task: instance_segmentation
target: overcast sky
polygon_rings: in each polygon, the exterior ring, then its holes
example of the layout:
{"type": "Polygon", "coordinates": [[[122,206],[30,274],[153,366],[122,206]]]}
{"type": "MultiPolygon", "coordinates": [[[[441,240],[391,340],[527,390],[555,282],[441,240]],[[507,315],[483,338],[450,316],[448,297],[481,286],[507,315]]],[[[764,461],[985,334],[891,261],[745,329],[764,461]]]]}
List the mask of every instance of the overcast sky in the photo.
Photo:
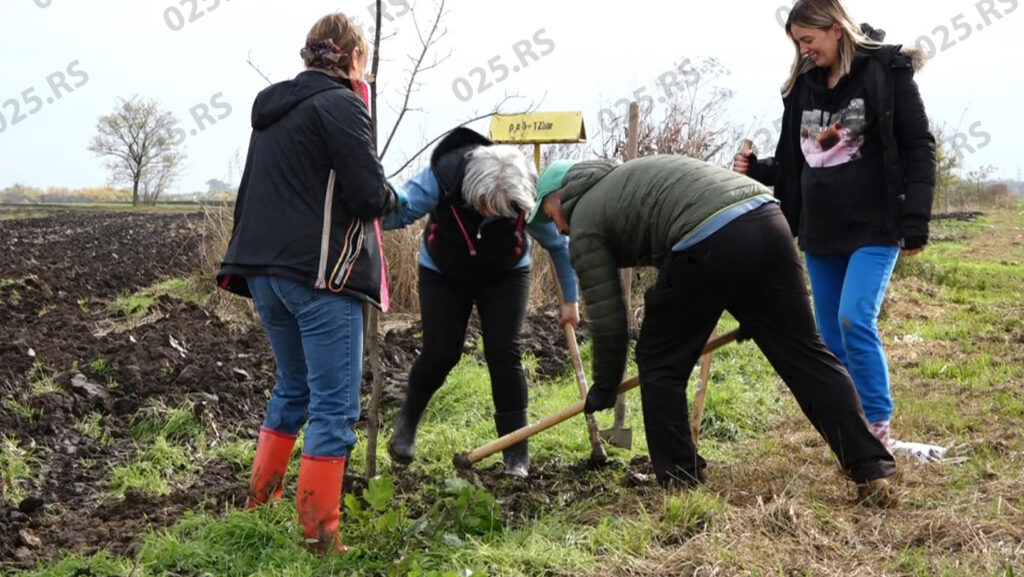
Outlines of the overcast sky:
{"type": "MultiPolygon", "coordinates": [[[[111,112],[117,99],[135,94],[156,99],[179,118],[188,155],[186,172],[172,192],[204,190],[208,179],[239,181],[230,159],[239,151],[244,161],[252,99],[267,82],[245,63],[249,55],[273,81],[285,80],[302,71],[298,51],[310,26],[323,14],[340,9],[370,23],[369,1],[187,0],[0,0],[0,189],[17,182],[36,187],[103,185],[108,177],[100,161],[86,149],[99,116],[111,112]]],[[[702,2],[644,0],[613,2],[550,0],[489,1],[448,0],[440,53],[451,57],[425,75],[412,103],[423,111],[408,115],[383,163],[390,174],[426,141],[467,118],[490,110],[508,92],[523,96],[509,105],[514,108],[536,105],[543,110],[583,110],[590,138],[598,140],[602,109],[623,110],[614,103],[635,93],[652,96],[655,108],[666,95],[660,82],[686,58],[717,57],[732,73],[721,82],[736,93],[728,108],[729,119],[753,134],[758,127],[768,128],[781,113],[780,89],[794,52],[778,21],[783,5],[763,0],[721,0],[702,2]]],[[[848,0],[853,17],[888,31],[887,43],[920,44],[934,55],[917,79],[930,117],[960,131],[965,166],[996,165],[998,176],[1015,178],[1024,162],[1024,118],[1015,112],[1024,99],[1024,12],[1015,0],[848,0]]],[[[381,132],[386,135],[393,123],[416,33],[403,0],[384,0],[394,20],[384,30],[397,34],[383,45],[381,132]]],[[[414,13],[426,23],[436,4],[419,0],[414,13]]],[[[486,134],[487,122],[472,125],[486,134]]]]}

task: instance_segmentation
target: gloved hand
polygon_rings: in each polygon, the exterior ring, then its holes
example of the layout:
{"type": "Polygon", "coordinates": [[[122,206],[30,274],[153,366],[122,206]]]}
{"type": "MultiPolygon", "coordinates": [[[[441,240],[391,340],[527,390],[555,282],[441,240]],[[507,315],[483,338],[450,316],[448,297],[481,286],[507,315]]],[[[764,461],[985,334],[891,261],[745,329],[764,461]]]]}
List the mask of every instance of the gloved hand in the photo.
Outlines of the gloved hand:
{"type": "Polygon", "coordinates": [[[408,207],[409,199],[401,188],[392,187],[389,183],[388,187],[391,188],[392,194],[387,213],[399,213],[404,211],[408,207]]]}
{"type": "Polygon", "coordinates": [[[916,251],[922,248],[927,244],[929,235],[928,225],[928,221],[925,219],[913,217],[904,218],[901,224],[901,238],[899,244],[900,248],[906,251],[916,251]]]}
{"type": "Polygon", "coordinates": [[[584,413],[589,414],[599,410],[603,410],[611,408],[615,406],[618,394],[617,388],[604,388],[594,387],[589,390],[586,399],[584,409],[584,413]]]}
{"type": "Polygon", "coordinates": [[[902,239],[901,238],[900,247],[904,250],[915,250],[924,247],[927,243],[928,236],[914,235],[906,236],[902,239]]]}

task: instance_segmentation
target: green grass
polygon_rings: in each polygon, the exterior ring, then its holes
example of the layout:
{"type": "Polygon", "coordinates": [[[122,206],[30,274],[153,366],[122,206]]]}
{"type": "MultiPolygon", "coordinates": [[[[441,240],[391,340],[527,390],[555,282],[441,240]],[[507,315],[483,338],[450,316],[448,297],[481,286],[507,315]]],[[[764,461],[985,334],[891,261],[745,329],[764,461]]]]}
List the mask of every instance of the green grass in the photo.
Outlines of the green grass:
{"type": "Polygon", "coordinates": [[[25,404],[12,395],[9,395],[4,397],[0,404],[5,409],[18,417],[22,421],[31,423],[36,421],[42,414],[41,410],[25,404]]]}
{"type": "Polygon", "coordinates": [[[43,217],[50,215],[50,211],[40,209],[22,208],[13,209],[0,205],[0,217],[0,221],[7,220],[16,220],[43,217]]]}
{"type": "Polygon", "coordinates": [[[4,279],[0,279],[0,290],[15,288],[27,288],[27,285],[24,279],[2,278],[4,279]]]}
{"type": "Polygon", "coordinates": [[[664,521],[666,525],[685,534],[693,534],[706,531],[712,528],[716,519],[726,508],[725,504],[716,496],[702,489],[666,496],[664,502],[664,521]]]}
{"type": "Polygon", "coordinates": [[[163,281],[135,293],[118,297],[107,304],[107,309],[109,313],[120,317],[137,320],[149,314],[153,304],[160,296],[170,296],[188,302],[204,305],[215,291],[205,279],[194,277],[192,278],[175,278],[163,281]]]}
{"type": "Polygon", "coordinates": [[[149,495],[159,496],[170,494],[173,485],[186,484],[199,469],[190,457],[187,448],[173,444],[163,437],[158,437],[146,447],[140,450],[136,460],[121,466],[112,468],[110,476],[110,495],[121,498],[127,490],[134,489],[149,495]]]}
{"type": "Polygon", "coordinates": [[[90,369],[96,374],[100,376],[108,376],[117,371],[117,365],[102,358],[100,358],[93,361],[89,364],[90,369]]]}
{"type": "Polygon", "coordinates": [[[130,202],[121,203],[117,202],[83,202],[79,203],[12,204],[0,204],[0,220],[9,220],[50,216],[56,212],[69,210],[76,212],[118,212],[148,214],[156,213],[161,214],[186,214],[200,212],[203,208],[199,205],[168,203],[160,203],[150,206],[132,206],[130,202]]]}
{"type": "MultiPolygon", "coordinates": [[[[253,462],[255,447],[255,442],[251,439],[230,439],[219,443],[209,449],[209,454],[222,458],[229,462],[237,465],[244,469],[249,469],[253,462]]],[[[297,445],[301,446],[298,442],[297,445]]]]}
{"type": "Polygon", "coordinates": [[[98,412],[92,412],[75,422],[74,426],[77,431],[83,435],[97,442],[102,446],[108,446],[113,442],[113,438],[110,432],[102,423],[103,415],[98,412]]]}
{"type": "Polygon", "coordinates": [[[0,435],[0,502],[16,505],[27,496],[24,484],[31,478],[32,474],[31,462],[32,458],[30,450],[21,447],[17,440],[10,438],[5,435],[0,435]]]}
{"type": "Polygon", "coordinates": [[[140,410],[133,416],[130,424],[132,436],[140,440],[146,440],[150,438],[161,437],[173,441],[180,442],[202,438],[205,434],[205,427],[195,414],[195,405],[188,401],[179,407],[169,408],[157,402],[155,402],[140,410]]]}
{"type": "Polygon", "coordinates": [[[155,300],[155,296],[149,295],[133,294],[119,297],[108,304],[108,312],[121,317],[136,319],[142,318],[148,314],[150,308],[155,300]]]}
{"type": "Polygon", "coordinates": [[[33,577],[61,577],[84,576],[129,577],[134,564],[129,560],[114,556],[104,551],[90,556],[70,555],[47,567],[40,568],[30,573],[33,577]]]}
{"type": "Polygon", "coordinates": [[[54,372],[46,368],[40,361],[36,361],[30,371],[29,378],[33,394],[38,395],[42,395],[50,393],[61,392],[60,386],[56,384],[54,372]]]}
{"type": "Polygon", "coordinates": [[[24,279],[5,278],[0,280],[0,307],[8,304],[12,306],[17,306],[21,304],[22,292],[28,289],[28,286],[24,279]]]}

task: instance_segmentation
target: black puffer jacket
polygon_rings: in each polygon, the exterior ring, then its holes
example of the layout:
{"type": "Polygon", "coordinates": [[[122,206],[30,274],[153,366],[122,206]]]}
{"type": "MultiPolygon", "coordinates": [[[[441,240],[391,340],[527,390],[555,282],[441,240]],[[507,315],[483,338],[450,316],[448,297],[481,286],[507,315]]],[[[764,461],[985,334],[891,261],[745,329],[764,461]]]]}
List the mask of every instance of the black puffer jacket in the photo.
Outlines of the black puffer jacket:
{"type": "Polygon", "coordinates": [[[504,275],[518,266],[524,253],[530,250],[529,236],[524,231],[526,215],[522,214],[517,218],[492,219],[484,226],[486,218],[473,207],[466,205],[462,187],[468,161],[466,155],[477,147],[494,145],[492,141],[468,128],[458,127],[440,142],[432,154],[431,167],[441,188],[441,194],[437,207],[431,212],[424,231],[426,246],[432,260],[446,275],[467,278],[480,278],[504,275]]]}
{"type": "MultiPolygon", "coordinates": [[[[927,57],[917,48],[886,45],[870,52],[864,76],[867,105],[876,114],[882,147],[883,170],[886,188],[876,192],[883,196],[878,214],[872,217],[893,243],[901,239],[927,240],[935,184],[936,164],[935,140],[930,131],[927,115],[913,76],[925,63],[927,57]]],[[[804,205],[800,178],[806,164],[800,141],[801,107],[804,92],[810,89],[806,74],[799,78],[791,93],[784,100],[784,112],[780,138],[774,157],[760,160],[752,156],[748,175],[761,183],[772,186],[795,236],[799,236],[802,249],[814,252],[814,246],[807,246],[803,233],[809,219],[822,218],[822,215],[809,214],[804,205]]],[[[879,31],[874,35],[877,40],[885,33],[879,31]]],[[[875,32],[868,27],[865,32],[875,32]]]]}
{"type": "Polygon", "coordinates": [[[316,288],[366,299],[379,306],[381,287],[381,251],[373,220],[391,211],[397,202],[395,192],[387,183],[373,144],[371,121],[366,106],[346,81],[315,71],[305,71],[292,80],[280,82],[260,92],[252,109],[252,134],[234,213],[234,228],[218,279],[219,287],[250,297],[244,278],[248,276],[282,276],[311,284],[316,288]]]}

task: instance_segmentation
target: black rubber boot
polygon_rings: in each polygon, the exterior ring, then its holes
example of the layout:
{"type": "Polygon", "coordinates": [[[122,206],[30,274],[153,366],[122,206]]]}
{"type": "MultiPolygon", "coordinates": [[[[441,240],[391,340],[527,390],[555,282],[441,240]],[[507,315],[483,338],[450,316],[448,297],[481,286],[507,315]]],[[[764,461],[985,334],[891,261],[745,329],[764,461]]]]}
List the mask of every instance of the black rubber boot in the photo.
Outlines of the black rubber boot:
{"type": "MultiPolygon", "coordinates": [[[[506,474],[520,478],[526,478],[529,473],[529,466],[530,462],[528,450],[528,440],[524,440],[504,450],[503,454],[506,474]]],[[[527,425],[527,411],[524,410],[495,414],[494,418],[498,436],[503,436],[527,425]]]]}
{"type": "Polygon", "coordinates": [[[425,404],[406,402],[401,408],[395,422],[393,433],[388,444],[388,452],[393,462],[400,465],[409,465],[414,459],[414,447],[417,428],[425,408],[425,404]]]}

